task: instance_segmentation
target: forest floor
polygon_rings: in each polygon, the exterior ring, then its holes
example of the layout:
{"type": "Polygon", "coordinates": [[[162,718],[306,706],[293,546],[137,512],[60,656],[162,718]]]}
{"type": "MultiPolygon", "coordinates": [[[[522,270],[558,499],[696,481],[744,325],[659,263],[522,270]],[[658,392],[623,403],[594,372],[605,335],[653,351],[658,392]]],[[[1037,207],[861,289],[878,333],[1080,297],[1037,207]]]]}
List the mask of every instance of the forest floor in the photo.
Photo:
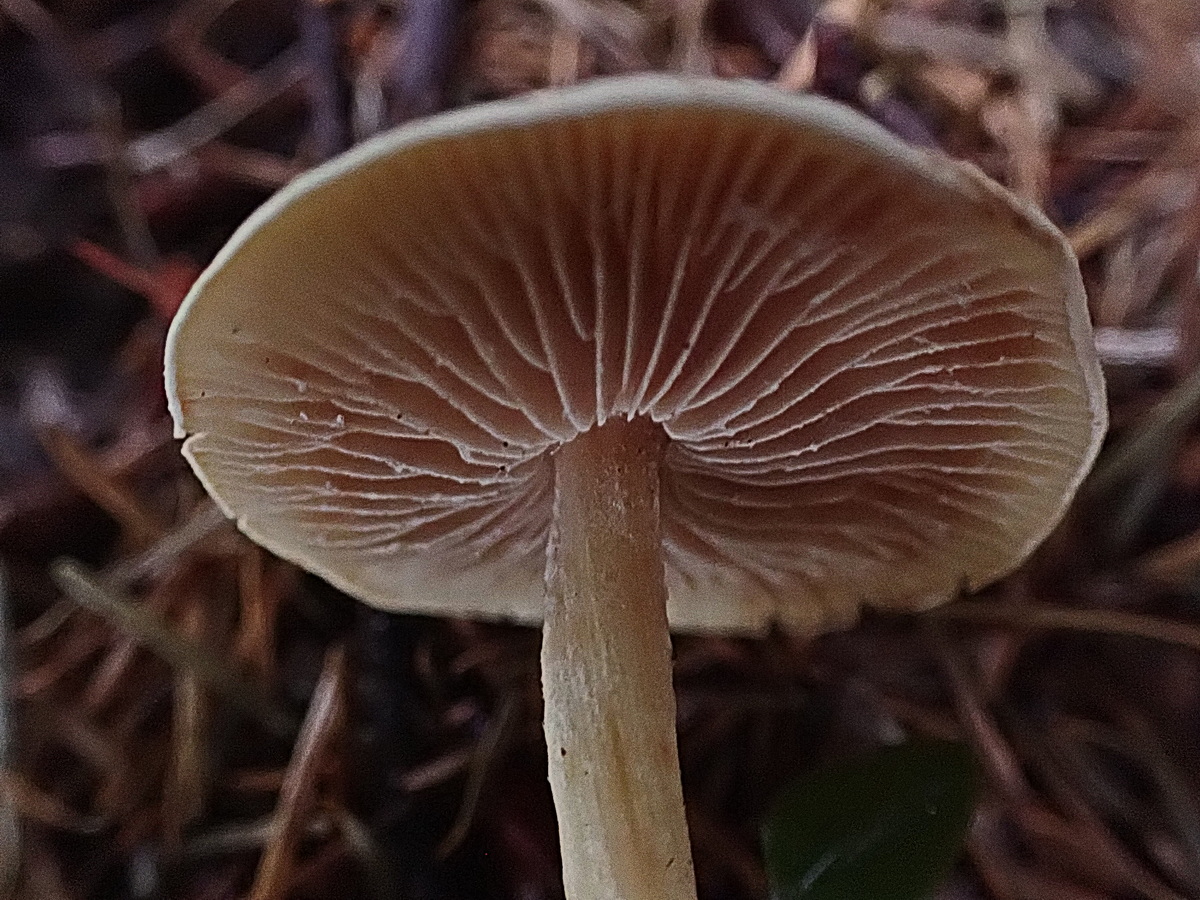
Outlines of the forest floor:
{"type": "Polygon", "coordinates": [[[850,103],[905,139],[969,160],[1041,208],[1063,229],[1081,261],[1110,392],[1112,433],[1097,468],[1062,527],[1022,570],[979,595],[919,617],[868,613],[856,628],[815,640],[678,637],[675,647],[681,752],[701,898],[764,898],[768,892],[757,838],[764,812],[783,784],[818,765],[910,734],[957,739],[971,745],[986,777],[963,857],[938,900],[1081,900],[1200,897],[1200,130],[1200,5],[1188,0],[143,0],[0,0],[0,547],[5,713],[0,719],[0,883],[25,900],[293,898],[556,898],[562,893],[541,726],[537,633],[524,628],[375,613],[253,546],[217,514],[180,456],[163,399],[161,358],[166,327],[191,282],[247,213],[296,175],[377,131],[438,110],[617,72],[671,68],[769,80],[850,103]]]}

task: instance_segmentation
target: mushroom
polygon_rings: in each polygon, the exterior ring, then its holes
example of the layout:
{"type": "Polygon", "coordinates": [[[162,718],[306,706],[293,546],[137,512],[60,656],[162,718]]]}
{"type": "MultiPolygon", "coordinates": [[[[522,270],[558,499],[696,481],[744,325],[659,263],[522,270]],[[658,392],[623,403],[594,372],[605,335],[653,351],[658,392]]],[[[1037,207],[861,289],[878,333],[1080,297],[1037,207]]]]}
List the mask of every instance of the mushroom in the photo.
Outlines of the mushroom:
{"type": "Polygon", "coordinates": [[[750,83],[639,74],[445,113],[378,137],[288,186],[248,220],[201,278],[170,329],[166,363],[170,408],[187,457],[210,493],[249,537],[366,602],[392,610],[544,623],[542,660],[549,770],[559,821],[568,898],[694,898],[695,890],[678,768],[668,628],[759,634],[773,624],[807,633],[851,624],[861,603],[920,610],[1010,572],[1054,526],[1094,458],[1105,424],[1103,389],[1077,266],[1061,235],[1042,217],[970,167],[907,147],[861,116],[829,102],[750,83]]]}

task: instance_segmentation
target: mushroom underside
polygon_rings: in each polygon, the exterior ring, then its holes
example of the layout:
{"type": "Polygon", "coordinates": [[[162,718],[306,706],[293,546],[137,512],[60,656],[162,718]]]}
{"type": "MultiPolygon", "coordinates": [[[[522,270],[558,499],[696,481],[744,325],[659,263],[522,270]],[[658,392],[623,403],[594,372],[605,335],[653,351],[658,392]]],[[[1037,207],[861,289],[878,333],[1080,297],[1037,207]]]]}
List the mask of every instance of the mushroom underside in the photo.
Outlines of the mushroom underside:
{"type": "Polygon", "coordinates": [[[934,173],[786,118],[686,105],[680,108],[622,109],[434,140],[363,161],[350,178],[315,183],[274,213],[202,286],[231,302],[196,304],[177,331],[172,370],[187,450],[211,491],[256,539],[370,602],[391,608],[537,620],[542,616],[541,575],[551,523],[553,449],[607,420],[645,417],[671,438],[662,465],[662,533],[673,626],[758,631],[774,620],[806,632],[847,623],[863,598],[882,605],[921,606],[989,581],[1013,567],[1056,521],[1096,445],[1095,375],[1082,355],[1078,276],[1058,241],[978,176],[943,160],[934,173]]]}

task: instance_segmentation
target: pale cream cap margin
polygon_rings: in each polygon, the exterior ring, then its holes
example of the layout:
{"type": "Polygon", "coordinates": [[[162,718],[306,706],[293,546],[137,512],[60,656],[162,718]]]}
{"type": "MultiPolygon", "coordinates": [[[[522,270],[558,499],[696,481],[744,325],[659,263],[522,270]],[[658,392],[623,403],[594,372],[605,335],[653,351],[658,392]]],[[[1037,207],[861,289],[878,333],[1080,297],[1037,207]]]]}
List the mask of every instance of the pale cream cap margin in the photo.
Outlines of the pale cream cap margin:
{"type": "MultiPolygon", "coordinates": [[[[168,405],[177,439],[189,437],[176,385],[176,346],[191,309],[216,271],[295,199],[374,160],[428,141],[627,108],[694,107],[751,112],[823,130],[835,137],[878,154],[944,189],[962,194],[965,200],[1012,211],[1014,223],[1054,247],[1061,257],[1069,329],[1091,408],[1091,441],[1056,513],[1013,554],[1011,567],[969,586],[979,587],[1016,569],[1058,524],[1098,454],[1108,424],[1104,382],[1093,340],[1085,292],[1074,255],[1061,232],[1036,208],[1014,196],[970,165],[907,145],[863,116],[825,98],[793,94],[750,80],[689,79],[659,74],[641,74],[600,79],[571,87],[548,89],[445,113],[381,134],[293,181],[270,198],[241,225],[191,289],[170,326],[165,351],[165,377],[168,405]]],[[[226,515],[237,520],[238,529],[279,556],[317,574],[342,591],[377,606],[399,612],[537,623],[542,618],[543,586],[515,578],[498,582],[491,568],[447,575],[419,555],[408,567],[410,577],[388,597],[366,595],[351,573],[316,568],[299,549],[260,535],[214,487],[184,442],[183,452],[201,483],[226,515]]],[[[776,620],[777,612],[733,575],[725,586],[716,576],[699,590],[670,578],[668,613],[674,630],[698,632],[763,633],[776,620]]],[[[792,630],[815,632],[852,623],[789,615],[788,624],[792,630]]],[[[911,609],[928,608],[954,598],[939,594],[912,599],[911,609]]]]}

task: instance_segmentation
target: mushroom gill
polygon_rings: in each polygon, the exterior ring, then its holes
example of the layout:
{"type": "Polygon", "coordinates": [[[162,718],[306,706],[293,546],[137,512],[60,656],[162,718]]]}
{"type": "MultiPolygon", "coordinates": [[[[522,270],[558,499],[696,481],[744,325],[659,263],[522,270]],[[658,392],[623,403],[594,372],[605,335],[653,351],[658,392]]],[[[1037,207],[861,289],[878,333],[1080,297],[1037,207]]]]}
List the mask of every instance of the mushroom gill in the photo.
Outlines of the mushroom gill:
{"type": "Polygon", "coordinates": [[[249,499],[226,505],[253,537],[367,600],[392,608],[433,609],[446,593],[462,612],[537,620],[553,496],[547,454],[597,423],[641,416],[661,424],[670,440],[662,462],[662,527],[673,625],[757,629],[776,618],[808,630],[846,622],[860,602],[918,606],[990,580],[1013,567],[1056,521],[1095,448],[1098,373],[1077,345],[1084,323],[1081,288],[1052,229],[971,171],[897,146],[822,101],[791,99],[793,115],[735,106],[736,85],[666,99],[668,79],[644,79],[649,100],[572,114],[563,102],[535,121],[460,114],[459,128],[396,147],[386,137],[355,152],[352,177],[310,180],[269,210],[272,232],[252,232],[202,287],[254,301],[196,307],[182,329],[205,330],[207,341],[175,345],[176,411],[192,457],[218,499],[248,491],[249,499]],[[429,573],[429,554],[460,580],[429,573]]]}

